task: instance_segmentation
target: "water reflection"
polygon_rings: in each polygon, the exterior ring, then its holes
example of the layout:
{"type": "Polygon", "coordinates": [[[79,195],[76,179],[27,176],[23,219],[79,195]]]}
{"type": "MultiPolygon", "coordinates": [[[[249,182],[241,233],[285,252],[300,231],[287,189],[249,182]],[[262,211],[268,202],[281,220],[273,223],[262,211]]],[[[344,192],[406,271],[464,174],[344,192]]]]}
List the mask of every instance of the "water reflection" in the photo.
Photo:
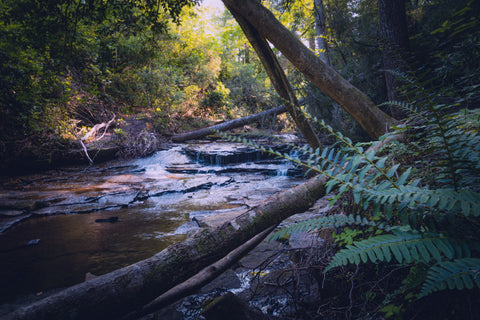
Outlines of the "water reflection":
{"type": "MultiPolygon", "coordinates": [[[[284,163],[240,164],[233,166],[220,166],[199,165],[183,154],[180,146],[169,150],[161,151],[148,158],[125,162],[114,162],[88,168],[69,168],[3,181],[0,190],[0,215],[9,218],[18,213],[32,215],[31,219],[20,224],[0,235],[0,303],[8,301],[21,294],[34,293],[71,285],[84,281],[86,273],[100,275],[149,257],[173,243],[184,240],[186,232],[195,226],[189,224],[194,216],[206,216],[218,213],[228,214],[229,210],[255,205],[280,189],[289,188],[298,181],[284,176],[266,175],[261,172],[284,171],[288,168],[284,163]],[[119,217],[119,223],[97,223],[97,218],[119,217]],[[27,245],[30,240],[40,239],[39,244],[27,245]]],[[[213,147],[222,150],[222,144],[213,147]]]]}
{"type": "Polygon", "coordinates": [[[173,221],[167,217],[158,216],[154,219],[144,219],[138,215],[129,213],[127,208],[100,214],[54,216],[30,220],[20,225],[10,232],[0,235],[0,300],[4,301],[20,293],[32,293],[75,284],[84,281],[85,274],[89,272],[96,275],[100,275],[149,257],[173,243],[183,240],[186,235],[176,235],[172,234],[159,237],[145,236],[141,237],[137,235],[153,235],[160,230],[173,230],[181,224],[187,221],[188,217],[177,217],[178,221],[173,221]],[[96,223],[95,220],[103,216],[108,217],[112,215],[119,216],[120,222],[114,223],[96,223]],[[31,239],[41,239],[37,245],[25,246],[31,239]]]}

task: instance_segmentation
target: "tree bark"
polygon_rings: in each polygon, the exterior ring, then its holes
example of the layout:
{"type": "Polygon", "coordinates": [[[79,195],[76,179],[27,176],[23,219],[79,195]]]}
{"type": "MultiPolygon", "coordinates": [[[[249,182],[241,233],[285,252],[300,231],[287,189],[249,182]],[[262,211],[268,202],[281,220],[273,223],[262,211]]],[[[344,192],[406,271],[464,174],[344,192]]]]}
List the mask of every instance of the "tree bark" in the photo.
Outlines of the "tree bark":
{"type": "Polygon", "coordinates": [[[322,146],[318,136],[314,131],[311,125],[299,108],[300,105],[294,92],[278,60],[265,37],[261,35],[253,25],[232,7],[225,3],[227,8],[239,24],[247,38],[257,54],[263,65],[275,89],[282,99],[290,102],[286,104],[287,110],[292,117],[297,127],[303,135],[311,147],[315,149],[322,146]]]}
{"type": "Polygon", "coordinates": [[[321,90],[335,101],[347,111],[362,127],[372,137],[377,138],[387,132],[389,126],[395,122],[395,120],[377,108],[371,99],[357,88],[352,85],[333,69],[324,63],[291,32],[277,20],[271,12],[255,0],[222,0],[228,9],[233,11],[248,22],[258,33],[262,37],[269,41],[288,58],[291,63],[321,90]]]}
{"type": "Polygon", "coordinates": [[[215,229],[205,229],[183,242],[172,245],[150,258],[74,286],[22,308],[6,316],[8,320],[28,319],[32,320],[49,319],[114,319],[138,309],[171,288],[196,274],[200,270],[217,260],[260,232],[294,214],[306,211],[319,198],[325,194],[325,179],[313,178],[302,184],[269,198],[266,202],[250,210],[231,221],[215,229]]]}
{"type": "Polygon", "coordinates": [[[263,121],[267,118],[274,117],[287,111],[287,107],[285,105],[281,105],[272,109],[237,119],[232,120],[206,128],[204,128],[190,132],[180,134],[172,136],[172,141],[177,142],[182,142],[188,140],[197,139],[213,134],[217,131],[224,131],[236,128],[241,127],[250,123],[263,121]]]}
{"type": "MultiPolygon", "coordinates": [[[[316,37],[315,41],[316,45],[316,51],[321,61],[330,67],[334,68],[330,55],[327,41],[326,36],[326,32],[327,28],[323,0],[314,0],[314,13],[315,23],[316,37]]],[[[332,103],[332,120],[338,123],[339,127],[344,127],[343,122],[341,118],[341,114],[339,105],[334,100],[332,103]]]]}
{"type": "MultiPolygon", "coordinates": [[[[379,18],[379,26],[381,38],[383,44],[382,49],[382,53],[385,81],[389,101],[397,101],[402,98],[398,90],[399,83],[398,78],[392,71],[401,72],[407,70],[405,59],[406,54],[409,49],[408,29],[405,8],[405,0],[378,0],[379,18]]],[[[391,106],[391,112],[392,116],[397,119],[402,119],[407,115],[401,108],[391,106]]]]}
{"type": "Polygon", "coordinates": [[[193,294],[214,279],[220,275],[254,248],[275,228],[271,227],[266,229],[232,251],[222,259],[207,267],[186,281],[172,288],[146,305],[142,307],[142,309],[123,318],[120,320],[134,320],[167,306],[186,296],[193,294]]]}
{"type": "Polygon", "coordinates": [[[314,9],[315,25],[316,37],[315,41],[316,47],[316,51],[321,61],[329,66],[332,66],[331,60],[330,60],[328,51],[328,47],[326,39],[326,26],[325,15],[324,11],[323,0],[314,0],[314,9]]]}

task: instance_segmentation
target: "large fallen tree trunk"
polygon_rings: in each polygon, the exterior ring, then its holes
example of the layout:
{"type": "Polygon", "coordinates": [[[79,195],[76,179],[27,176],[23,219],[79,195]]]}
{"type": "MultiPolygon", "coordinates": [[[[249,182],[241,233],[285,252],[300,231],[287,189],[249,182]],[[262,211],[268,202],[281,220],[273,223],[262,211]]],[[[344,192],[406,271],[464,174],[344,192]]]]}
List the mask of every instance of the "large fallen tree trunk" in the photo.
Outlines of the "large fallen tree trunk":
{"type": "Polygon", "coordinates": [[[214,279],[220,275],[254,248],[275,228],[273,226],[266,229],[234,250],[218,261],[205,268],[194,276],[182,283],[172,288],[146,305],[142,307],[142,309],[132,313],[121,319],[122,320],[134,320],[167,306],[186,296],[193,294],[214,279]]]}
{"type": "Polygon", "coordinates": [[[189,132],[176,135],[172,136],[172,141],[177,142],[182,142],[188,140],[197,139],[213,134],[217,131],[224,131],[240,127],[255,122],[261,122],[268,118],[272,118],[287,111],[287,107],[285,105],[281,105],[272,109],[255,114],[240,118],[229,121],[209,127],[189,132]]]}
{"type": "Polygon", "coordinates": [[[231,221],[214,229],[204,229],[185,241],[172,245],[150,258],[66,289],[7,315],[7,319],[114,319],[138,309],[171,288],[194,275],[205,267],[218,260],[260,232],[294,214],[304,212],[319,198],[325,194],[325,179],[313,178],[306,182],[272,197],[262,204],[255,207],[231,221]]]}

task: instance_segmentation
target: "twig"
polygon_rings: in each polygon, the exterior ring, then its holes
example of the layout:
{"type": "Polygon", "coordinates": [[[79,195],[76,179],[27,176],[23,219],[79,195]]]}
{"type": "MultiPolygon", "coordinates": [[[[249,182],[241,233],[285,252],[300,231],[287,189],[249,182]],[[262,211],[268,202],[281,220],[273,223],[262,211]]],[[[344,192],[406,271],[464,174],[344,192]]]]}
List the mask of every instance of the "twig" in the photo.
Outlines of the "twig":
{"type": "Polygon", "coordinates": [[[93,160],[90,157],[87,149],[82,139],[78,139],[78,140],[80,143],[87,158],[88,159],[90,164],[93,164],[93,160]]]}
{"type": "Polygon", "coordinates": [[[98,138],[94,140],[96,141],[101,140],[105,135],[108,129],[108,128],[113,121],[115,120],[116,116],[117,115],[113,114],[113,118],[106,124],[103,134],[98,138]]]}
{"type": "Polygon", "coordinates": [[[94,139],[94,141],[98,141],[102,139],[105,135],[108,129],[108,128],[115,119],[116,115],[114,114],[112,119],[106,123],[103,123],[94,125],[92,129],[81,138],[76,137],[80,143],[87,158],[88,159],[90,164],[94,164],[92,159],[89,155],[87,148],[84,143],[84,141],[85,141],[92,136],[95,136],[98,130],[99,130],[104,127],[104,131],[102,135],[98,138],[94,139]]]}
{"type": "Polygon", "coordinates": [[[353,274],[352,275],[350,279],[351,283],[351,287],[349,292],[349,296],[350,304],[347,310],[346,318],[349,319],[351,318],[353,305],[353,300],[352,295],[354,287],[354,277],[358,274],[359,268],[359,264],[358,266],[357,264],[355,273],[353,274]]]}

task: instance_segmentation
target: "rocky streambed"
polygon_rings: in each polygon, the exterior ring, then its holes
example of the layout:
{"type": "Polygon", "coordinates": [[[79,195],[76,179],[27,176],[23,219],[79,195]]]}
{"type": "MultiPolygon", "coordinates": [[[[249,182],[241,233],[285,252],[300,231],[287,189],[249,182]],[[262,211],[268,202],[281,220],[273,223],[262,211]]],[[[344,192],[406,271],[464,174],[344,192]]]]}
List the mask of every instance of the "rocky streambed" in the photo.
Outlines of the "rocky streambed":
{"type": "Polygon", "coordinates": [[[39,174],[3,179],[0,194],[0,303],[10,303],[20,296],[31,294],[41,297],[46,291],[71,285],[85,280],[85,275],[99,275],[151,256],[172,243],[183,240],[187,234],[202,224],[212,225],[231,218],[279,191],[289,188],[302,181],[301,170],[284,161],[272,159],[244,146],[225,142],[205,142],[188,145],[174,145],[147,158],[129,161],[117,161],[89,167],[68,167],[39,174]]]}

